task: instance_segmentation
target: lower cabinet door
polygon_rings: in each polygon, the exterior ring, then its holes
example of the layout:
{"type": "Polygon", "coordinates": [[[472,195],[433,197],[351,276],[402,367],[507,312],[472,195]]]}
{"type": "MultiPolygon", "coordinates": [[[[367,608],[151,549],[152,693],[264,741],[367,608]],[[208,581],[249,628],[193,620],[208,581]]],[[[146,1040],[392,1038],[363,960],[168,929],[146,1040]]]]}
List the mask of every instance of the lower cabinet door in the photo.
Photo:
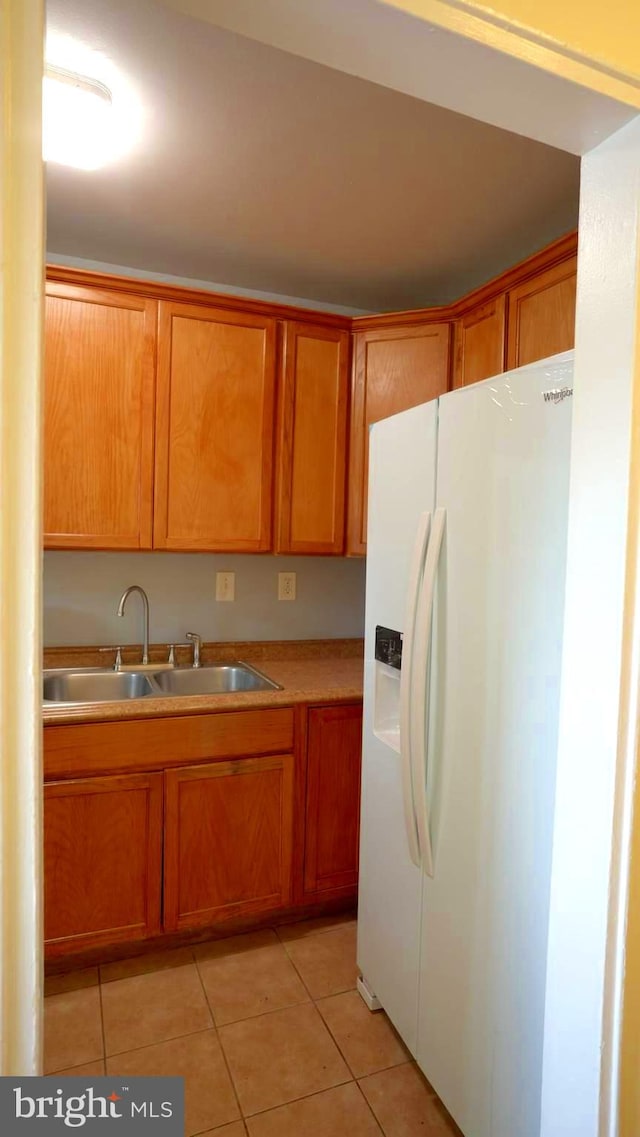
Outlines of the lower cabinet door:
{"type": "Polygon", "coordinates": [[[284,755],[248,758],[169,770],[165,773],[165,827],[164,920],[165,930],[211,925],[237,916],[286,907],[291,903],[294,755],[284,755]]]}
{"type": "Polygon", "coordinates": [[[362,704],[348,704],[309,709],[308,721],[304,889],[306,895],[321,899],[331,893],[337,896],[355,892],[358,874],[362,725],[362,704]]]}
{"type": "Polygon", "coordinates": [[[102,944],[146,938],[160,930],[162,847],[162,774],[136,774],[132,775],[96,777],[45,784],[44,791],[44,913],[46,955],[50,957],[102,944]]]}

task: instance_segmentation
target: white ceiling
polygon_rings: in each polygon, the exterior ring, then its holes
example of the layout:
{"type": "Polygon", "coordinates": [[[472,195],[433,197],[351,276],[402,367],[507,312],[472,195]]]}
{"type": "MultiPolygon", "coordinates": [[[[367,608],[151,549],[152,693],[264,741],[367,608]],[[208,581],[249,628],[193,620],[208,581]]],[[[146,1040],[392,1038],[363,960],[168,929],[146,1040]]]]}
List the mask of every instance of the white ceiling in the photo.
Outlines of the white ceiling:
{"type": "Polygon", "coordinates": [[[579,160],[565,153],[180,14],[150,0],[47,0],[49,30],[73,36],[112,59],[135,86],[144,108],[145,126],[140,146],[124,160],[104,170],[84,172],[52,165],[48,168],[48,250],[58,254],[373,310],[399,309],[451,300],[577,225],[579,160]]]}

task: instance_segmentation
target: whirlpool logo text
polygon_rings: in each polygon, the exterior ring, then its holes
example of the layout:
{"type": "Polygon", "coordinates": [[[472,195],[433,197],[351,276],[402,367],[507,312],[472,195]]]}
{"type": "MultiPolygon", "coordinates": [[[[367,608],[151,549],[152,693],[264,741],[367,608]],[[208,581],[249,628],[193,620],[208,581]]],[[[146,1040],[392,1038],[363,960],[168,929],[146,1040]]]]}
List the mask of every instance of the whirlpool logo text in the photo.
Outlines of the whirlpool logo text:
{"type": "Polygon", "coordinates": [[[545,402],[561,403],[567,398],[572,396],[574,389],[568,386],[562,387],[543,392],[543,397],[545,402]]]}

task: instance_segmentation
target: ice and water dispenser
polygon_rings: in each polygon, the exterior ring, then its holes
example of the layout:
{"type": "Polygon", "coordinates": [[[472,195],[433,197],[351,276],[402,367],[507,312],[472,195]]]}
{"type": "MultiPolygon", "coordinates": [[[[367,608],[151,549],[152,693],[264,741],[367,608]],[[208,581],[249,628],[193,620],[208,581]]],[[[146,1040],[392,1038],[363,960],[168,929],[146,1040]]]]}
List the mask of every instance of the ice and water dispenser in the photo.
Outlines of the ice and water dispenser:
{"type": "Polygon", "coordinates": [[[376,736],[395,751],[400,754],[400,683],[402,659],[402,633],[382,626],[377,626],[375,637],[375,673],[373,731],[376,736]]]}

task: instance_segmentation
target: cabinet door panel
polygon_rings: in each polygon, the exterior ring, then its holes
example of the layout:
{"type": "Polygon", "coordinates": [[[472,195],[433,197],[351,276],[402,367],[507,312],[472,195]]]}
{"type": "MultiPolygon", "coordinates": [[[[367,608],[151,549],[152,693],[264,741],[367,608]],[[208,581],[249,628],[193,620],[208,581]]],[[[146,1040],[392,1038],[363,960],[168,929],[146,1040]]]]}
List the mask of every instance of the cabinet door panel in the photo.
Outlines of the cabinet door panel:
{"type": "Polygon", "coordinates": [[[518,367],[572,348],[575,340],[576,273],[577,258],[573,257],[541,273],[509,292],[508,343],[508,368],[518,367]]]}
{"type": "Polygon", "coordinates": [[[51,283],[47,285],[45,312],[44,454],[44,540],[47,547],[110,548],[151,548],[155,360],[157,302],[130,295],[51,283]]]}
{"type": "Polygon", "coordinates": [[[506,296],[502,294],[491,301],[472,310],[456,321],[455,332],[454,367],[454,386],[459,387],[480,381],[503,372],[505,360],[506,296]]]}
{"type": "Polygon", "coordinates": [[[362,742],[362,709],[359,704],[310,709],[308,721],[308,750],[304,884],[306,893],[323,893],[329,891],[352,891],[357,884],[360,801],[361,750],[362,742]]]}
{"type": "Polygon", "coordinates": [[[160,304],[154,546],[171,549],[262,551],[270,547],[275,378],[275,321],[269,318],[177,303],[160,304]]]}
{"type": "Polygon", "coordinates": [[[50,956],[107,943],[145,938],[160,929],[162,830],[162,774],[100,777],[44,785],[44,830],[45,932],[46,953],[50,956]]]}
{"type": "Polygon", "coordinates": [[[347,550],[351,555],[364,554],[366,549],[368,470],[368,429],[371,424],[443,394],[448,388],[451,325],[447,323],[423,325],[356,333],[354,337],[353,401],[350,439],[348,525],[347,550]]]}
{"type": "Polygon", "coordinates": [[[211,924],[235,916],[284,907],[291,901],[293,809],[293,755],[287,755],[231,761],[167,771],[165,778],[166,841],[165,848],[165,926],[167,930],[211,924]]]}
{"type": "Polygon", "coordinates": [[[285,331],[283,380],[280,399],[277,543],[275,551],[295,553],[341,554],[344,544],[349,337],[347,332],[288,322],[285,331]]]}

